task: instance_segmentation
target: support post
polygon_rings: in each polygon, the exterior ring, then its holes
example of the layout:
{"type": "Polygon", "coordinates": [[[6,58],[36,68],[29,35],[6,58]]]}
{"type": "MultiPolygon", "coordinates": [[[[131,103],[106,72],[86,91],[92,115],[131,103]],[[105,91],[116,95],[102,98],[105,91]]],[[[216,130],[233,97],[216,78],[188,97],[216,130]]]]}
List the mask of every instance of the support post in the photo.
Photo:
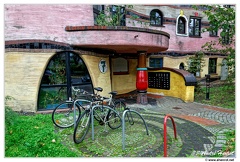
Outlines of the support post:
{"type": "Polygon", "coordinates": [[[146,104],[148,103],[147,96],[148,80],[147,70],[146,65],[146,53],[144,52],[139,52],[138,64],[136,80],[136,86],[138,94],[137,95],[137,103],[142,104],[146,104]]]}

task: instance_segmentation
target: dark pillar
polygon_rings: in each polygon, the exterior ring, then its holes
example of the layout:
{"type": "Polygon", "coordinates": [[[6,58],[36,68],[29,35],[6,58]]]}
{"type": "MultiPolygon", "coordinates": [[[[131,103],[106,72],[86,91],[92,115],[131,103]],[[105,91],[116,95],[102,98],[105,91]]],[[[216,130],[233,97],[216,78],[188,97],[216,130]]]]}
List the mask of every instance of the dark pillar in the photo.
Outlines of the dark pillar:
{"type": "Polygon", "coordinates": [[[138,94],[137,95],[137,103],[140,104],[146,104],[148,103],[147,96],[148,80],[147,70],[146,65],[146,53],[144,52],[137,52],[139,53],[138,64],[136,80],[136,86],[138,94]]]}

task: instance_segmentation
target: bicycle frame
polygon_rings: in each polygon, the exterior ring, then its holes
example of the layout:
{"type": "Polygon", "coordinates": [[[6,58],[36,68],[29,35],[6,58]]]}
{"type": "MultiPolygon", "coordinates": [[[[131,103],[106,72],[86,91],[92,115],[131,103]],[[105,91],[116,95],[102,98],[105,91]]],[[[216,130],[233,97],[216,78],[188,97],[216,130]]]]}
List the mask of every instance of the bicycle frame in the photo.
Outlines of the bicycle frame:
{"type": "MultiPolygon", "coordinates": [[[[100,105],[96,105],[92,107],[92,111],[90,112],[91,114],[91,119],[92,133],[92,140],[94,140],[94,116],[93,112],[94,114],[94,109],[100,105]]],[[[102,105],[103,108],[107,108],[116,113],[117,113],[114,109],[108,106],[102,105]]],[[[106,123],[109,121],[106,121],[105,124],[105,129],[106,127],[106,123]]]]}

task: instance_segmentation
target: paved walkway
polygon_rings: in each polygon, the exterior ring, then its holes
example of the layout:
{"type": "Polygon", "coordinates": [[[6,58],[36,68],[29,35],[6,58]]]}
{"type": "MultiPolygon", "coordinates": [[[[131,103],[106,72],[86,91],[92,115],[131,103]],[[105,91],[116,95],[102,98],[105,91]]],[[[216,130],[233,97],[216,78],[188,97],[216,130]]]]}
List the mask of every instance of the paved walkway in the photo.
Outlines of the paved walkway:
{"type": "MultiPolygon", "coordinates": [[[[194,103],[186,103],[179,99],[172,97],[165,97],[155,97],[155,99],[148,98],[150,104],[144,105],[136,104],[132,102],[134,99],[127,98],[126,102],[129,103],[126,105],[132,109],[141,109],[148,110],[152,112],[156,112],[163,115],[171,115],[175,120],[176,118],[177,131],[182,141],[183,146],[181,150],[172,154],[175,156],[188,156],[192,157],[199,156],[208,157],[215,154],[222,154],[221,150],[226,142],[226,138],[224,132],[235,129],[235,111],[218,107],[201,104],[193,102],[194,103]],[[182,120],[187,121],[185,124],[181,124],[182,120]],[[186,134],[189,138],[184,138],[186,134]]],[[[235,157],[235,153],[228,153],[224,156],[235,157]]]]}

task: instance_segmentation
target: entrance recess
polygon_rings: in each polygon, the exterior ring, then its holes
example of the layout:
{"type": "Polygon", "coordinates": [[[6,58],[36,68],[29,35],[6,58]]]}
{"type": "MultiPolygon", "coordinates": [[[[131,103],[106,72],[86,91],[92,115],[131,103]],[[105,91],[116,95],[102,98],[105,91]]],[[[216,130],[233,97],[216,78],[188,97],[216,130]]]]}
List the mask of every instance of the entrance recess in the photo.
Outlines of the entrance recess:
{"type": "Polygon", "coordinates": [[[42,78],[40,87],[38,95],[38,110],[46,110],[53,109],[60,103],[72,97],[71,89],[71,85],[76,86],[90,93],[93,93],[92,81],[87,68],[84,62],[79,55],[71,52],[64,52],[56,54],[52,57],[47,66],[45,70],[42,78]]]}

